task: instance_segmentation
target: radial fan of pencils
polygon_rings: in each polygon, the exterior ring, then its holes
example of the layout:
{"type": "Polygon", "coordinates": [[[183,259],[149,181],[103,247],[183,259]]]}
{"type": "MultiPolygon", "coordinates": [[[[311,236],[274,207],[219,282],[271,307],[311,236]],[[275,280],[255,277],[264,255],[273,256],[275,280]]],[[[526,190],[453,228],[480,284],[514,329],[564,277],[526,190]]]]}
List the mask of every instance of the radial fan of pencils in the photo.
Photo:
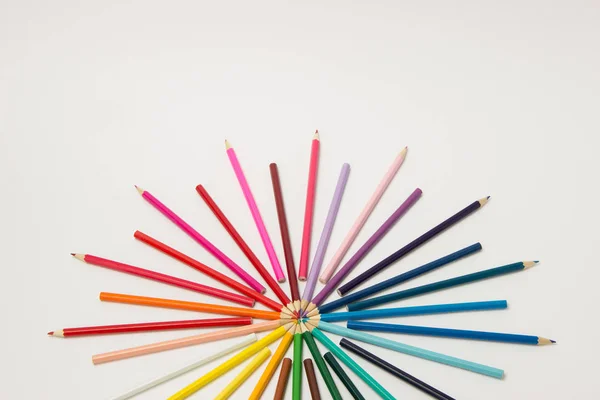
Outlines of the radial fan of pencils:
{"type": "MultiPolygon", "coordinates": [[[[336,176],[319,170],[321,139],[317,130],[307,148],[308,172],[304,209],[292,211],[303,216],[299,259],[296,264],[285,202],[285,188],[293,185],[284,179],[291,166],[285,164],[281,172],[277,163],[253,166],[253,171],[268,169],[273,191],[272,202],[258,204],[233,146],[225,140],[225,151],[233,172],[219,171],[223,179],[236,179],[240,188],[239,207],[247,210],[263,247],[252,249],[206,188],[200,183],[194,190],[245,257],[234,260],[221,250],[231,243],[214,244],[209,238],[215,233],[193,227],[176,211],[177,203],[168,193],[153,193],[136,185],[137,192],[156,212],[156,219],[161,214],[211,255],[199,260],[146,233],[134,231],[134,239],[194,270],[199,278],[190,280],[157,271],[130,260],[113,260],[109,254],[70,253],[73,257],[85,264],[199,293],[215,301],[206,303],[158,297],[136,291],[134,278],[121,278],[132,288],[126,293],[100,292],[99,301],[118,303],[135,313],[135,305],[210,314],[200,319],[148,321],[132,320],[108,325],[95,325],[93,316],[88,317],[92,326],[64,328],[48,332],[49,336],[63,338],[176,330],[188,330],[175,339],[156,341],[146,334],[137,346],[114,349],[91,356],[93,364],[111,363],[134,357],[144,357],[185,347],[199,346],[196,352],[203,355],[189,363],[166,365],[144,383],[125,388],[114,387],[114,400],[142,397],[166,382],[176,380],[181,388],[169,396],[170,400],[201,398],[203,389],[209,386],[216,399],[239,398],[264,399],[270,385],[276,399],[301,399],[304,378],[310,390],[303,398],[395,399],[400,390],[417,390],[435,399],[454,399],[436,383],[435,376],[417,377],[410,373],[410,364],[399,367],[395,354],[401,353],[495,379],[504,379],[503,368],[486,364],[484,360],[466,360],[450,348],[446,354],[403,343],[402,335],[484,341],[537,346],[552,344],[554,340],[530,334],[487,331],[482,321],[480,330],[464,329],[460,326],[405,325],[380,322],[390,318],[450,313],[503,310],[509,305],[506,299],[476,298],[469,302],[432,304],[424,298],[421,305],[403,306],[397,303],[403,300],[511,274],[524,273],[539,262],[516,259],[500,260],[498,264],[447,279],[435,279],[436,271],[479,253],[483,248],[481,243],[466,241],[463,246],[437,255],[424,265],[410,266],[403,258],[427,245],[431,240],[448,232],[458,223],[486,226],[484,213],[474,216],[491,198],[484,196],[461,209],[442,200],[429,202],[429,209],[417,205],[422,195],[421,188],[408,189],[405,196],[364,243],[354,243],[407,158],[408,147],[400,148],[381,178],[363,186],[375,188],[356,217],[343,210],[342,200],[350,174],[350,164],[344,163],[336,176]],[[409,213],[439,213],[446,218],[373,265],[364,262],[365,257],[409,213]],[[322,196],[330,197],[324,221],[314,221],[317,186],[322,196]],[[335,225],[344,234],[341,243],[329,246],[335,225]],[[384,373],[399,383],[386,387],[376,379],[384,373]],[[267,228],[263,215],[276,216],[279,226],[267,228]],[[386,279],[377,279],[387,268],[402,271],[386,279]],[[422,276],[430,283],[413,284],[409,281],[422,276]],[[314,231],[319,235],[316,248],[310,249],[314,231]],[[365,343],[378,349],[375,354],[363,348],[365,343]],[[235,377],[229,372],[243,365],[235,377]],[[217,348],[210,343],[225,340],[217,348]]],[[[505,347],[497,347],[489,351],[512,351],[505,347]]],[[[389,238],[386,245],[395,245],[389,238]]]]}

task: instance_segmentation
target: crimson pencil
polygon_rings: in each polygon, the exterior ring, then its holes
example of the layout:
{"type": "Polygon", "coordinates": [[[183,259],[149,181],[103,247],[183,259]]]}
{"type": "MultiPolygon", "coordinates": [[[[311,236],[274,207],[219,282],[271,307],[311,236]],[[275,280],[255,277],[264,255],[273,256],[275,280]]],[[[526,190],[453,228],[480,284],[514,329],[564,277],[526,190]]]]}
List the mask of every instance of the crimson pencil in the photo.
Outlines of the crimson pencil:
{"type": "Polygon", "coordinates": [[[96,335],[153,331],[214,327],[225,327],[247,325],[252,323],[252,317],[234,317],[230,318],[221,318],[169,321],[109,325],[72,328],[66,328],[54,331],[48,332],[49,336],[69,338],[70,337],[96,335]]]}
{"type": "Polygon", "coordinates": [[[219,272],[194,259],[163,243],[137,230],[134,234],[135,238],[199,271],[238,291],[255,300],[276,311],[281,311],[282,305],[270,299],[262,294],[219,272]]]}
{"type": "Polygon", "coordinates": [[[307,279],[308,271],[308,264],[310,253],[310,247],[315,194],[320,146],[320,140],[318,130],[317,130],[314,135],[312,142],[307,189],[306,197],[302,244],[298,276],[299,280],[304,281],[307,279]]]}
{"type": "Polygon", "coordinates": [[[240,249],[279,299],[284,305],[289,303],[290,299],[275,280],[272,277],[258,258],[241,236],[226,216],[218,206],[202,185],[197,185],[196,190],[200,196],[235,242],[240,249]]]}
{"type": "Polygon", "coordinates": [[[254,306],[254,299],[243,296],[194,282],[149,270],[110,260],[87,254],[82,254],[70,253],[76,258],[89,264],[103,267],[117,271],[157,281],[208,295],[230,301],[250,307],[254,306]]]}

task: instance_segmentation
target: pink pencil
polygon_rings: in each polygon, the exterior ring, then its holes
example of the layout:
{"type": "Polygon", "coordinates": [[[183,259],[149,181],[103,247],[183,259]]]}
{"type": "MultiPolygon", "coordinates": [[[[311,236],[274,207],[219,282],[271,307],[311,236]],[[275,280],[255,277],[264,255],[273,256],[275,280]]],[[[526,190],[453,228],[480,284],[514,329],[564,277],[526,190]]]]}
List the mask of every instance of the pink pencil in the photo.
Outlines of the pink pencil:
{"type": "Polygon", "coordinates": [[[227,154],[243,192],[244,196],[249,207],[253,218],[260,235],[274,272],[276,278],[280,283],[285,282],[285,278],[270,238],[267,231],[256,203],[235,152],[230,143],[226,140],[225,142],[227,154]]]}
{"type": "Polygon", "coordinates": [[[320,143],[318,129],[314,135],[312,142],[308,180],[304,220],[303,233],[298,278],[301,281],[305,281],[308,273],[308,263],[310,255],[310,246],[313,216],[315,193],[319,157],[320,143]]]}
{"type": "Polygon", "coordinates": [[[265,293],[266,289],[239,266],[223,253],[215,246],[198,232],[150,193],[136,186],[136,188],[143,198],[147,201],[180,228],[215,257],[232,271],[251,287],[258,292],[265,293]]]}
{"type": "Polygon", "coordinates": [[[319,279],[321,283],[326,284],[333,274],[367,220],[373,210],[396,174],[403,162],[408,151],[406,146],[397,156],[385,175],[377,187],[369,200],[357,218],[350,230],[347,234],[342,243],[321,275],[319,279]]]}

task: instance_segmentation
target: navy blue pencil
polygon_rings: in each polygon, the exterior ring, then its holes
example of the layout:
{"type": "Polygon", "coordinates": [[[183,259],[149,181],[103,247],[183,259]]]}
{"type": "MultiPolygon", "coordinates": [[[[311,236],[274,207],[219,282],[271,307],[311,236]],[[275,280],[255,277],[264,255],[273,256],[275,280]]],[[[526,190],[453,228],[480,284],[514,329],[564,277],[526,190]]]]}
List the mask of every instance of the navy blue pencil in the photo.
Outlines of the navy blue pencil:
{"type": "Polygon", "coordinates": [[[360,300],[371,295],[375,294],[426,273],[458,260],[481,250],[482,248],[481,243],[476,243],[421,266],[364,289],[318,307],[321,314],[331,312],[346,305],[360,300]]]}
{"type": "Polygon", "coordinates": [[[442,337],[465,339],[501,342],[534,345],[545,345],[555,343],[555,341],[537,336],[478,331],[430,327],[379,323],[356,321],[348,321],[347,328],[355,330],[379,332],[385,332],[418,335],[442,337]]]}
{"type": "Polygon", "coordinates": [[[439,290],[445,289],[464,284],[470,283],[527,269],[535,265],[539,261],[522,261],[465,275],[460,276],[408,289],[393,293],[349,304],[346,308],[350,311],[355,311],[373,307],[394,301],[425,294],[439,290]]]}
{"type": "Polygon", "coordinates": [[[325,314],[321,314],[309,318],[309,320],[319,320],[329,322],[383,318],[387,318],[405,316],[422,315],[457,312],[475,311],[507,309],[507,300],[495,300],[493,301],[487,301],[443,304],[393,308],[374,310],[368,310],[352,312],[341,312],[325,314]]]}

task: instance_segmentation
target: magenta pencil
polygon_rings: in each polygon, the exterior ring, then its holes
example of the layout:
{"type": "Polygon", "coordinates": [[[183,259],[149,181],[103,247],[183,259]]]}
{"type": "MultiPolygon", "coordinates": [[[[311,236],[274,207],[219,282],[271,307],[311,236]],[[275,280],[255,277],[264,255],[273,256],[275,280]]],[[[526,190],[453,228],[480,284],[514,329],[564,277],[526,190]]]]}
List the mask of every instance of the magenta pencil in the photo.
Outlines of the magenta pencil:
{"type": "Polygon", "coordinates": [[[267,231],[263,220],[249,185],[240,164],[236,154],[230,143],[226,140],[225,142],[227,155],[240,185],[245,198],[266,251],[273,269],[276,278],[280,283],[285,282],[285,277],[283,271],[279,262],[272,243],[267,231]]]}
{"type": "Polygon", "coordinates": [[[136,188],[143,198],[186,233],[233,272],[251,287],[258,292],[263,293],[267,290],[259,283],[209,241],[182,219],[150,193],[136,186],[136,188]]]}
{"type": "Polygon", "coordinates": [[[299,281],[305,281],[308,274],[308,262],[310,255],[310,247],[313,217],[315,194],[319,158],[320,144],[320,140],[318,130],[317,130],[314,135],[312,142],[307,190],[305,208],[302,243],[298,277],[299,281]]]}

